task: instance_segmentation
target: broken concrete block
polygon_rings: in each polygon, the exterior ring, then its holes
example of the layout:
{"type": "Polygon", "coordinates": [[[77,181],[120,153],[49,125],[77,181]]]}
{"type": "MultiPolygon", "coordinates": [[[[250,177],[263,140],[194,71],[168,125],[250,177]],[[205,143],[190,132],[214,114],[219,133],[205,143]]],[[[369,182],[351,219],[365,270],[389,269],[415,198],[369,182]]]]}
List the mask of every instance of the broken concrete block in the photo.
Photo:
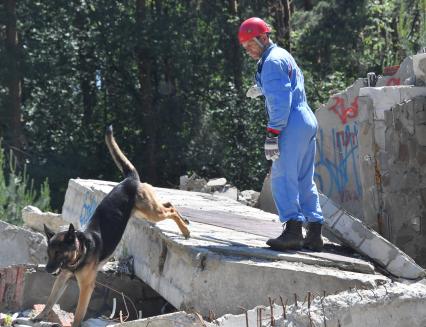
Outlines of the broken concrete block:
{"type": "Polygon", "coordinates": [[[327,294],[315,295],[311,293],[311,301],[306,301],[307,293],[304,301],[299,301],[296,306],[293,299],[282,299],[285,303],[289,300],[285,308],[285,315],[283,315],[284,304],[278,300],[272,307],[257,306],[238,315],[225,315],[212,322],[216,327],[235,327],[258,326],[260,315],[267,326],[272,325],[271,321],[274,321],[273,325],[277,327],[298,326],[338,326],[353,327],[366,326],[370,327],[397,326],[421,327],[426,326],[426,313],[423,309],[426,303],[426,290],[424,285],[418,284],[405,285],[400,283],[387,283],[370,290],[351,289],[332,295],[327,294]]]}
{"type": "MultiPolygon", "coordinates": [[[[325,225],[335,236],[355,250],[370,258],[383,267],[390,273],[395,276],[410,279],[416,279],[424,277],[426,273],[424,269],[416,264],[412,259],[393,244],[365,225],[358,219],[341,209],[340,212],[335,212],[331,218],[324,214],[325,221],[325,225]]],[[[320,194],[320,202],[331,207],[338,207],[333,203],[331,199],[327,199],[323,194],[320,194]]],[[[334,209],[330,209],[329,213],[334,212],[334,209]]]]}
{"type": "Polygon", "coordinates": [[[1,221],[0,222],[0,268],[20,264],[37,264],[46,262],[47,258],[47,242],[45,236],[39,233],[30,231],[20,227],[1,221]]]}
{"type": "Polygon", "coordinates": [[[238,197],[238,189],[235,187],[225,187],[223,190],[214,192],[213,194],[217,196],[226,197],[231,199],[237,201],[238,197]]]}
{"type": "Polygon", "coordinates": [[[245,190],[241,192],[240,191],[238,198],[238,200],[239,202],[252,207],[257,207],[260,195],[260,193],[256,191],[252,190],[245,190]]]}
{"type": "MultiPolygon", "coordinates": [[[[60,324],[63,327],[71,327],[74,320],[74,314],[61,310],[59,305],[55,304],[53,307],[46,320],[49,322],[60,324]]],[[[44,308],[46,306],[43,304],[35,304],[34,306],[34,310],[32,316],[34,317],[38,315],[44,308]]]]}
{"type": "Polygon", "coordinates": [[[201,192],[206,185],[207,183],[208,182],[204,179],[199,177],[195,174],[194,174],[190,176],[185,175],[180,177],[180,184],[179,189],[188,191],[192,191],[201,192]]]}
{"type": "Polygon", "coordinates": [[[100,318],[91,318],[84,321],[82,322],[81,327],[104,327],[114,325],[116,325],[116,321],[108,320],[100,318]]]}
{"type": "Polygon", "coordinates": [[[31,327],[60,327],[62,326],[58,323],[41,321],[33,321],[29,318],[18,318],[14,320],[13,326],[16,327],[22,327],[26,326],[31,327]]]}
{"type": "Polygon", "coordinates": [[[69,223],[63,219],[62,215],[54,213],[48,212],[43,212],[38,208],[34,206],[25,206],[22,211],[22,217],[25,223],[25,225],[37,231],[44,233],[44,229],[43,224],[45,224],[50,228],[55,231],[59,230],[61,226],[66,225],[69,223]]]}
{"type": "Polygon", "coordinates": [[[227,182],[226,178],[214,178],[216,179],[211,179],[207,182],[206,186],[214,190],[216,189],[220,189],[224,187],[227,183],[227,182]]]}
{"type": "Polygon", "coordinates": [[[154,317],[131,321],[126,322],[118,324],[112,325],[114,327],[146,327],[150,326],[167,327],[181,327],[185,326],[198,327],[208,327],[216,325],[204,322],[203,318],[198,314],[189,314],[185,312],[181,311],[182,312],[177,312],[158,316],[154,317]]]}

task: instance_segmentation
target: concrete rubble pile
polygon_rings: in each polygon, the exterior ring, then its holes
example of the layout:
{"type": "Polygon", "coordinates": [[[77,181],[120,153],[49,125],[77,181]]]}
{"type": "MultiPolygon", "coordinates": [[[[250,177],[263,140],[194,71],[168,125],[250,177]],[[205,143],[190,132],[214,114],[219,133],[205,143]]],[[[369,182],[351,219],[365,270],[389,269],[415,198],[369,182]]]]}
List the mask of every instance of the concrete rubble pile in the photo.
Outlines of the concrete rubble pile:
{"type": "Polygon", "coordinates": [[[180,176],[180,182],[179,189],[181,190],[199,192],[207,193],[212,194],[218,196],[222,196],[227,197],[249,206],[254,207],[258,207],[258,200],[261,193],[253,190],[246,190],[240,191],[234,186],[233,186],[227,182],[226,178],[216,178],[208,180],[200,177],[196,174],[189,175],[191,176],[186,175],[180,176]]]}

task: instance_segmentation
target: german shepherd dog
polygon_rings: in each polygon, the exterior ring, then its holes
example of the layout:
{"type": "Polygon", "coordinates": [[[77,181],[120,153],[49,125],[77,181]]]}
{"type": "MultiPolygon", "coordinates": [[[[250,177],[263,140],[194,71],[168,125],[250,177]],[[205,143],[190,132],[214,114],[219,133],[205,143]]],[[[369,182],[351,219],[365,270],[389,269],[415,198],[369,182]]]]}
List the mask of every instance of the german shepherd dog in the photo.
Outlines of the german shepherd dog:
{"type": "Polygon", "coordinates": [[[146,183],[141,183],[137,172],[135,168],[121,151],[113,136],[112,125],[106,129],[105,141],[114,161],[124,175],[125,179],[113,188],[109,194],[104,198],[96,209],[87,227],[84,231],[75,230],[71,223],[68,229],[55,234],[45,224],[44,228],[48,241],[48,261],[46,267],[46,272],[58,275],[56,279],[44,310],[33,319],[37,321],[47,317],[53,306],[59,299],[65,290],[71,277],[75,276],[80,290],[78,302],[73,323],[73,327],[79,326],[85,315],[95,284],[96,275],[98,270],[112,254],[122,237],[129,219],[133,215],[139,218],[143,218],[154,223],[166,219],[173,219],[186,239],[191,235],[186,225],[190,223],[180,215],[171,203],[161,203],[155,195],[153,187],[146,183]]]}

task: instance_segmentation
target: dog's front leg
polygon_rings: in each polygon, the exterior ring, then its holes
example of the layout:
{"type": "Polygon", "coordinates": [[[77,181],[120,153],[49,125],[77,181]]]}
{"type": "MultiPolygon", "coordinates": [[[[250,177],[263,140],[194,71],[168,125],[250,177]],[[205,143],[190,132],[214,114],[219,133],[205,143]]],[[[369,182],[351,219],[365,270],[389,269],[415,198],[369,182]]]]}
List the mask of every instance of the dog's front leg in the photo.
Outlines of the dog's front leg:
{"type": "Polygon", "coordinates": [[[90,299],[95,286],[96,277],[97,273],[97,265],[91,265],[84,268],[76,274],[77,282],[78,280],[79,290],[80,290],[78,304],[74,316],[74,321],[71,327],[78,327],[81,323],[85,316],[90,299]]]}
{"type": "Polygon", "coordinates": [[[60,298],[66,289],[68,285],[69,279],[74,275],[71,272],[63,270],[57,277],[54,283],[53,287],[46,304],[43,310],[37,316],[33,318],[34,321],[41,320],[47,317],[53,307],[57,302],[60,298]]]}

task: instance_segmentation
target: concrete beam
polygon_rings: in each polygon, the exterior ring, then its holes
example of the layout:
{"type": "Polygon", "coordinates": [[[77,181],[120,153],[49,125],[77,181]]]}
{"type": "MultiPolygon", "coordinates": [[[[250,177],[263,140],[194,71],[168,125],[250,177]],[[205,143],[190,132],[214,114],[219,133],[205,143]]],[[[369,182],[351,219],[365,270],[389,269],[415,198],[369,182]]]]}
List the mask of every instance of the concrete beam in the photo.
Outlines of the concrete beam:
{"type": "Polygon", "coordinates": [[[426,311],[422,309],[426,304],[426,286],[420,283],[406,285],[399,283],[383,284],[372,290],[350,290],[334,295],[311,295],[310,301],[299,301],[296,306],[294,302],[286,306],[285,319],[283,315],[283,306],[277,298],[274,306],[264,307],[260,306],[239,315],[226,315],[214,321],[214,326],[221,327],[237,327],[258,326],[259,318],[267,326],[271,325],[271,316],[274,321],[274,326],[278,327],[293,326],[323,326],[336,327],[340,326],[351,327],[367,326],[371,327],[394,326],[404,326],[421,327],[426,326],[426,311]]]}
{"type": "Polygon", "coordinates": [[[419,266],[407,255],[396,246],[362,223],[362,221],[352,216],[339,207],[331,200],[321,194],[320,201],[324,216],[327,217],[325,221],[327,228],[337,237],[352,248],[365,255],[373,260],[394,276],[409,279],[416,279],[423,278],[426,274],[425,270],[419,266]]]}
{"type": "MultiPolygon", "coordinates": [[[[351,265],[349,258],[340,257],[341,265],[331,257],[327,258],[316,257],[306,252],[280,253],[264,248],[266,236],[238,230],[235,223],[230,229],[203,223],[195,222],[194,218],[221,216],[227,221],[239,220],[253,225],[260,231],[263,225],[272,223],[281,228],[276,215],[243,205],[235,201],[202,193],[156,188],[157,195],[165,201],[170,201],[178,207],[184,215],[188,212],[193,215],[190,219],[191,239],[184,240],[173,221],[164,221],[154,225],[142,220],[131,219],[119,247],[116,252],[116,256],[133,255],[135,274],[165,298],[175,307],[182,310],[194,310],[207,317],[211,311],[218,315],[241,312],[240,306],[250,308],[260,304],[268,304],[268,296],[291,298],[297,293],[300,297],[310,291],[318,293],[326,292],[333,293],[353,287],[364,288],[371,288],[380,283],[387,281],[386,277],[376,274],[357,272],[361,270],[372,272],[372,266],[366,261],[352,259],[351,265]]],[[[110,191],[113,183],[76,179],[69,182],[62,213],[64,219],[82,226],[88,221],[88,214],[93,212],[102,197],[110,191]]]]}

